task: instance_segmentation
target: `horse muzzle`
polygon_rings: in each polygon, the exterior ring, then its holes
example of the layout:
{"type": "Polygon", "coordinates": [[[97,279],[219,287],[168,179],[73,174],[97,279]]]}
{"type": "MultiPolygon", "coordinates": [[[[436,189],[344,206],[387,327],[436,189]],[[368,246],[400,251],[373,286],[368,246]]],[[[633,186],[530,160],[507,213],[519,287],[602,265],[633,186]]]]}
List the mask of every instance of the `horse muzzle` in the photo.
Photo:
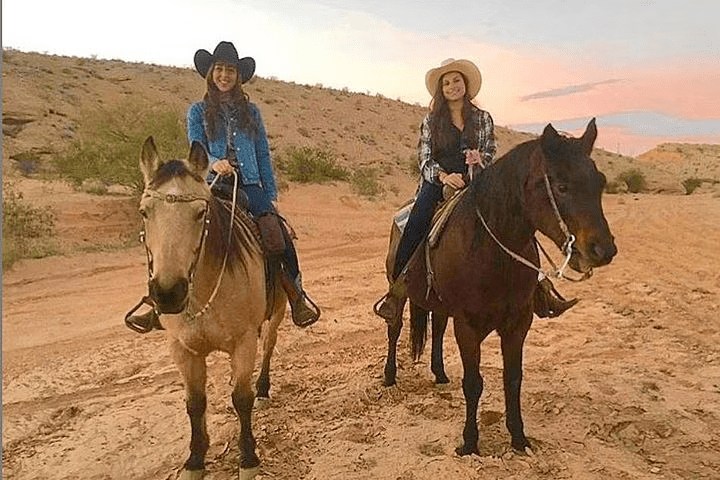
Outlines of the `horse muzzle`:
{"type": "Polygon", "coordinates": [[[591,240],[584,246],[576,245],[573,249],[569,264],[572,269],[582,273],[586,273],[594,268],[603,266],[609,264],[613,259],[617,253],[617,248],[612,238],[603,242],[595,240],[591,240]]]}
{"type": "Polygon", "coordinates": [[[174,282],[170,285],[161,284],[157,279],[154,278],[149,281],[149,293],[155,304],[158,311],[162,314],[177,314],[182,312],[187,307],[189,288],[189,283],[187,279],[181,279],[174,282]]]}

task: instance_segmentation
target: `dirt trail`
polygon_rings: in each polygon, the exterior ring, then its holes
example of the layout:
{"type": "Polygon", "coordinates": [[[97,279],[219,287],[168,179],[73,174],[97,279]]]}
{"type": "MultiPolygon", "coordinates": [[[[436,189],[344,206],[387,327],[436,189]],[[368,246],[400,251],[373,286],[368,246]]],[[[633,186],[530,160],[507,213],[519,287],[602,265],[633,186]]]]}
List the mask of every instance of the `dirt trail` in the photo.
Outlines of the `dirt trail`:
{"type": "MultiPolygon", "coordinates": [[[[398,385],[388,389],[380,385],[386,344],[384,324],[371,313],[371,305],[385,288],[383,265],[392,203],[359,200],[340,187],[297,187],[281,199],[280,208],[298,230],[301,261],[308,290],[324,310],[323,321],[307,330],[295,329],[289,320],[282,325],[272,372],[272,402],[253,416],[263,479],[388,479],[413,480],[447,478],[559,479],[720,478],[720,248],[720,199],[709,196],[606,196],[606,213],[620,250],[617,259],[584,284],[561,283],[562,293],[583,298],[580,304],[560,319],[535,322],[526,345],[522,401],[525,425],[537,453],[532,458],[511,453],[504,423],[501,362],[496,335],[486,340],[481,364],[486,386],[481,403],[481,455],[461,458],[452,453],[460,439],[464,410],[459,361],[451,330],[445,342],[449,388],[434,388],[427,360],[415,365],[409,362],[406,332],[401,339],[398,385]]],[[[173,479],[186,456],[189,434],[181,382],[167,354],[163,333],[138,336],[121,325],[123,315],[142,293],[146,274],[143,249],[138,247],[110,253],[94,253],[21,262],[3,277],[3,472],[7,479],[173,479]]],[[[236,479],[236,420],[230,403],[229,368],[224,354],[210,356],[208,421],[211,438],[207,479],[236,479]]],[[[81,215],[83,202],[77,201],[76,231],[89,228],[103,216],[81,215]]],[[[90,212],[99,204],[86,202],[90,212]]]]}

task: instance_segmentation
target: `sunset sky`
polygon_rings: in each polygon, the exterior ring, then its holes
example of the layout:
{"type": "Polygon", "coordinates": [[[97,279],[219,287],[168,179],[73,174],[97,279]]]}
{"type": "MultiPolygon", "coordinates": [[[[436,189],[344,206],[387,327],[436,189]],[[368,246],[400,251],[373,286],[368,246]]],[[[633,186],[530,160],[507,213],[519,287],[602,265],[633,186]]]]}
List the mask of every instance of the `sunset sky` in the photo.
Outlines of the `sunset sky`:
{"type": "Polygon", "coordinates": [[[284,1],[260,0],[126,0],[122,2],[7,0],[2,2],[2,43],[5,48],[87,57],[109,58],[190,67],[195,49],[212,50],[221,39],[233,41],[241,54],[255,57],[259,76],[383,95],[426,106],[430,99],[424,85],[424,73],[448,57],[472,59],[483,72],[483,86],[476,102],[492,113],[496,124],[538,133],[550,121],[559,129],[578,134],[590,118],[597,117],[599,129],[598,146],[627,155],[637,155],[662,142],[720,143],[720,0],[606,0],[600,2],[493,0],[424,3],[406,0],[306,0],[284,1]]]}

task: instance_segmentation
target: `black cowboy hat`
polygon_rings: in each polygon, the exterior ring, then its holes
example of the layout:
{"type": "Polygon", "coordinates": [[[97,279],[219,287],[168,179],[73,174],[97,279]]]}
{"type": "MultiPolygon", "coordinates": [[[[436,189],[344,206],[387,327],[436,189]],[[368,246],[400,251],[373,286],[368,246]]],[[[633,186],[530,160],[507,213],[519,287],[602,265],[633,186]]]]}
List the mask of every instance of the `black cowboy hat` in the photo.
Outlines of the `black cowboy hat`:
{"type": "Polygon", "coordinates": [[[209,51],[202,49],[198,50],[194,56],[194,62],[197,72],[205,79],[209,70],[214,63],[221,62],[236,66],[237,68],[241,83],[245,83],[253,76],[255,69],[255,60],[251,57],[247,57],[239,58],[237,51],[233,43],[225,41],[221,41],[215,48],[211,55],[209,51]]]}

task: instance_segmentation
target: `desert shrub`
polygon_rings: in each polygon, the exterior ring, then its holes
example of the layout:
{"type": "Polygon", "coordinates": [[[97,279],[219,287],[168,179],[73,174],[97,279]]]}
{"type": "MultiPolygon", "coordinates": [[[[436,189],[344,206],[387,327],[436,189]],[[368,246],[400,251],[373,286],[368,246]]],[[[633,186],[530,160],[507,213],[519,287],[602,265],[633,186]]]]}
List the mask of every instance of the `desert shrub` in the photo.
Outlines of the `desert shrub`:
{"type": "Polygon", "coordinates": [[[142,190],[142,176],[138,166],[141,149],[146,138],[152,134],[162,158],[185,158],[188,150],[184,122],[184,114],[164,106],[152,106],[139,103],[128,103],[114,109],[98,109],[85,114],[76,139],[67,150],[54,158],[54,164],[59,174],[77,185],[81,185],[84,180],[93,179],[99,180],[107,184],[119,184],[142,190]]]}
{"type": "Polygon", "coordinates": [[[323,149],[312,147],[290,147],[277,159],[277,168],[286,176],[288,180],[303,183],[324,183],[339,180],[343,181],[349,179],[350,175],[346,169],[336,163],[335,157],[334,153],[323,149]]]}
{"type": "Polygon", "coordinates": [[[693,177],[683,180],[682,184],[685,189],[686,194],[691,194],[703,183],[703,179],[693,177]]]}
{"type": "Polygon", "coordinates": [[[360,167],[351,174],[350,181],[351,187],[354,192],[367,197],[374,197],[384,192],[384,189],[378,180],[378,172],[375,168],[369,167],[360,167]]]}
{"type": "Polygon", "coordinates": [[[638,193],[646,190],[647,185],[646,180],[644,174],[640,170],[636,169],[631,169],[620,173],[615,180],[619,182],[624,182],[627,186],[629,192],[634,193],[638,193]]]}
{"type": "Polygon", "coordinates": [[[621,183],[617,181],[608,181],[606,184],[604,189],[605,193],[612,194],[616,194],[622,192],[621,183]]]}
{"type": "Polygon", "coordinates": [[[3,226],[2,233],[3,249],[2,262],[3,268],[9,268],[18,260],[22,258],[39,258],[55,253],[56,248],[52,240],[55,229],[55,215],[53,211],[46,208],[34,207],[23,199],[22,193],[17,192],[12,183],[6,182],[3,186],[3,226]]]}

